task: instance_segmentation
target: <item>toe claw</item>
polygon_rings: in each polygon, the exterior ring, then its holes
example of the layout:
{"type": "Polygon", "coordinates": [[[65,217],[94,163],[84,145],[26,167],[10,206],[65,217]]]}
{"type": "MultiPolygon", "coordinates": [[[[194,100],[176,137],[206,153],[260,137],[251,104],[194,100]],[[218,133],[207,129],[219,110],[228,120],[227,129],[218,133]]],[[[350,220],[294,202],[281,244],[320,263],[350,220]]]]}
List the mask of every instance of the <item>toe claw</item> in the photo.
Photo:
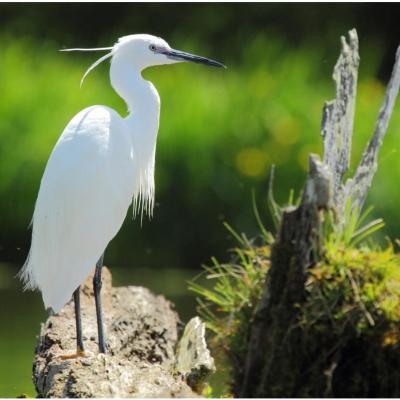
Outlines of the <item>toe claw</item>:
{"type": "Polygon", "coordinates": [[[62,355],[59,357],[63,360],[78,359],[76,358],[86,357],[84,350],[79,347],[78,346],[76,353],[72,354],[64,355],[62,355]]]}

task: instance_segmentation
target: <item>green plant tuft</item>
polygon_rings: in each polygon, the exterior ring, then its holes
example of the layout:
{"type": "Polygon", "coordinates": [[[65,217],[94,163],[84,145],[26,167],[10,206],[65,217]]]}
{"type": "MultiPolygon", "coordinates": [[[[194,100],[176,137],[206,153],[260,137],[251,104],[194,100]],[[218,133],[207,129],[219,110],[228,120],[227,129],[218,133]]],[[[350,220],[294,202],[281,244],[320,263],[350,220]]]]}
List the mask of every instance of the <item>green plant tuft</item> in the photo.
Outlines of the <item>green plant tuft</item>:
{"type": "MultiPolygon", "coordinates": [[[[366,346],[365,357],[369,357],[377,349],[386,349],[390,346],[400,347],[400,258],[389,241],[384,249],[375,244],[371,235],[384,226],[383,221],[379,219],[366,223],[372,207],[360,214],[357,209],[352,212],[350,201],[346,208],[345,223],[339,228],[334,211],[327,212],[322,231],[322,251],[317,261],[307,272],[304,303],[297,305],[299,310],[294,329],[301,329],[301,351],[316,358],[315,364],[309,372],[318,378],[333,355],[348,351],[350,344],[366,346]]],[[[263,294],[270,264],[270,254],[273,243],[273,235],[267,231],[262,223],[253,193],[253,210],[261,231],[261,242],[252,241],[234,231],[229,225],[224,224],[239,244],[231,253],[230,262],[222,264],[213,258],[213,265],[204,267],[207,285],[190,282],[190,289],[198,295],[199,312],[211,331],[210,344],[217,362],[217,369],[225,371],[225,396],[240,381],[252,325],[258,304],[263,294]]],[[[275,223],[278,228],[282,209],[275,203],[272,192],[272,171],[269,194],[269,207],[274,216],[275,223]]],[[[377,365],[387,366],[387,357],[383,351],[375,360],[377,365]]],[[[291,192],[288,204],[291,206],[298,203],[291,192]]]]}
{"type": "Polygon", "coordinates": [[[378,248],[372,249],[365,245],[359,248],[342,244],[338,246],[326,241],[324,255],[320,261],[308,271],[308,278],[306,285],[307,299],[301,307],[300,325],[308,330],[313,329],[319,330],[329,328],[329,335],[342,335],[349,330],[358,335],[376,335],[378,329],[386,344],[386,335],[394,329],[398,331],[400,319],[400,256],[395,253],[391,244],[382,250],[378,248]]]}
{"type": "MultiPolygon", "coordinates": [[[[251,322],[254,317],[256,307],[262,295],[266,276],[270,263],[270,240],[272,236],[268,232],[260,238],[261,243],[257,245],[247,239],[244,235],[240,236],[226,223],[227,228],[240,244],[231,251],[231,258],[229,263],[221,264],[214,257],[212,266],[204,266],[205,277],[209,285],[198,284],[196,280],[189,282],[189,289],[197,294],[198,311],[212,333],[210,343],[217,362],[217,370],[224,371],[230,381],[236,370],[241,369],[246,352],[250,332],[251,322]]],[[[225,389],[224,396],[229,396],[225,389]]]]}

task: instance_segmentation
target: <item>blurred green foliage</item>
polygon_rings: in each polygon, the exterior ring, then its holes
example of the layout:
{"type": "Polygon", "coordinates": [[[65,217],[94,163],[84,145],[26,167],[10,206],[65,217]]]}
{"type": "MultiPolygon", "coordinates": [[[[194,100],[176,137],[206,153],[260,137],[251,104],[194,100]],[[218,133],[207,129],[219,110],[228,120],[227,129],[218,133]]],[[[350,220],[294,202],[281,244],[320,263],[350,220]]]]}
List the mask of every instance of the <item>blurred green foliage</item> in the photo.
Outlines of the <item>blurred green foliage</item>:
{"type": "MultiPolygon", "coordinates": [[[[250,191],[254,186],[260,198],[266,197],[266,175],[271,164],[277,164],[278,199],[291,188],[300,189],[306,171],[308,153],[321,150],[319,131],[322,103],[334,95],[327,66],[323,64],[325,50],[315,42],[295,50],[278,38],[259,34],[242,49],[240,59],[225,71],[185,64],[155,68],[145,71],[145,76],[154,82],[160,93],[162,101],[161,119],[156,162],[156,209],[153,223],[144,222],[142,228],[128,217],[121,233],[109,248],[106,258],[110,265],[197,266],[212,254],[221,255],[227,242],[220,221],[227,220],[236,228],[252,234],[256,226],[251,208],[250,191]]],[[[1,258],[21,263],[29,247],[29,234],[27,230],[45,163],[58,137],[71,117],[81,109],[92,104],[108,104],[125,116],[126,107],[113,91],[108,82],[108,66],[104,65],[90,75],[83,87],[79,89],[79,80],[86,67],[96,58],[92,55],[58,53],[53,43],[24,40],[12,41],[4,35],[0,51],[2,86],[0,102],[0,208],[3,229],[0,233],[1,258]]],[[[379,214],[388,222],[388,231],[394,236],[398,235],[399,227],[395,218],[400,190],[393,171],[400,171],[400,161],[397,155],[400,141],[395,131],[400,124],[400,114],[396,109],[381,153],[379,169],[370,198],[379,214]]],[[[385,87],[375,76],[380,55],[378,47],[372,45],[363,52],[357,101],[354,144],[354,167],[372,130],[385,87]]],[[[173,46],[203,54],[200,44],[183,39],[173,46]]],[[[337,54],[338,48],[329,51],[337,54]]]]}

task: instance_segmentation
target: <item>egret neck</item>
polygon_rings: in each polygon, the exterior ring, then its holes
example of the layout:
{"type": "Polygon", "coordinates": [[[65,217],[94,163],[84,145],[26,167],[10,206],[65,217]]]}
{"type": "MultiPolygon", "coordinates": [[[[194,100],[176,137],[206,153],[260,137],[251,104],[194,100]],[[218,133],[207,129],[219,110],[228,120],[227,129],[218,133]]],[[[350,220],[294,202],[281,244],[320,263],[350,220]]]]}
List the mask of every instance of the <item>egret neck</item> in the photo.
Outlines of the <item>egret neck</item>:
{"type": "Polygon", "coordinates": [[[152,83],[144,79],[141,74],[143,67],[137,66],[133,67],[125,62],[122,57],[114,56],[111,62],[110,75],[111,85],[117,93],[127,104],[129,113],[126,120],[132,129],[132,133],[135,137],[140,134],[154,136],[152,139],[156,139],[157,132],[159,127],[160,98],[156,89],[152,83]]]}
{"type": "Polygon", "coordinates": [[[110,73],[111,85],[117,93],[126,103],[128,107],[128,115],[125,119],[127,131],[131,139],[132,147],[137,160],[138,185],[134,190],[134,215],[140,208],[143,213],[143,207],[151,215],[154,202],[154,174],[155,154],[157,135],[159,127],[160,99],[159,95],[153,84],[142,77],[141,73],[145,66],[135,65],[126,62],[123,57],[114,56],[111,62],[110,73]]]}

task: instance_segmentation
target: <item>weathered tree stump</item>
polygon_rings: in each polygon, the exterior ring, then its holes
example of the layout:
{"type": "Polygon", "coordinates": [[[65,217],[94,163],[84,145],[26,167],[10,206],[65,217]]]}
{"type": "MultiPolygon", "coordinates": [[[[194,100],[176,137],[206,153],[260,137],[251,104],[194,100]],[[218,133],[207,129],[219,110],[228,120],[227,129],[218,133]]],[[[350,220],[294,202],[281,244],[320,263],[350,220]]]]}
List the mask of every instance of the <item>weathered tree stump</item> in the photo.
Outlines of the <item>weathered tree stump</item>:
{"type": "Polygon", "coordinates": [[[329,170],[319,159],[317,155],[310,155],[310,173],[303,194],[300,206],[286,209],[283,213],[279,232],[271,252],[271,265],[266,283],[264,295],[259,304],[252,328],[244,371],[243,382],[239,383],[235,393],[241,397],[279,397],[294,396],[295,391],[293,387],[299,383],[294,377],[301,376],[303,365],[303,358],[290,346],[299,340],[300,331],[293,330],[299,310],[298,306],[304,300],[305,294],[304,287],[307,269],[313,264],[318,247],[320,226],[320,210],[330,208],[331,196],[331,175],[329,170]]]}
{"type": "Polygon", "coordinates": [[[359,214],[376,171],[378,153],[388,126],[400,85],[400,46],[397,51],[394,67],[372,137],[368,143],[353,177],[343,180],[348,169],[350,157],[359,59],[357,33],[353,29],[349,34],[349,41],[341,37],[341,52],[333,73],[336,89],[336,98],[326,103],[323,110],[322,133],[324,144],[323,164],[316,156],[310,155],[310,170],[300,205],[284,209],[282,213],[276,216],[280,223],[277,235],[271,251],[271,261],[263,296],[258,306],[254,321],[251,321],[251,331],[242,379],[233,387],[235,395],[242,397],[361,397],[381,395],[385,397],[398,395],[398,381],[393,374],[380,385],[371,383],[378,371],[396,370],[398,363],[395,357],[386,352],[375,343],[355,339],[339,355],[333,351],[330,359],[321,359],[321,346],[328,345],[323,341],[308,342],[298,323],[298,317],[307,295],[305,285],[308,271],[321,251],[320,233],[322,226],[321,209],[334,208],[338,231],[342,230],[349,215],[345,210],[350,204],[350,218],[353,213],[359,214]],[[349,359],[352,350],[357,352],[357,357],[349,359]],[[369,372],[365,367],[367,361],[370,367],[369,372]]]}
{"type": "Polygon", "coordinates": [[[179,318],[171,303],[162,296],[155,296],[147,288],[133,286],[113,288],[111,284],[111,273],[104,267],[102,294],[107,344],[107,354],[98,354],[97,329],[94,300],[91,285],[92,277],[89,277],[82,289],[81,298],[83,333],[86,357],[69,360],[63,360],[60,356],[73,353],[76,349],[76,334],[73,302],[68,303],[57,315],[50,316],[42,326],[36,349],[33,370],[33,380],[39,397],[195,397],[199,395],[206,379],[214,370],[214,363],[205,344],[204,335],[204,324],[197,317],[192,319],[186,327],[182,340],[178,347],[179,318]]]}

